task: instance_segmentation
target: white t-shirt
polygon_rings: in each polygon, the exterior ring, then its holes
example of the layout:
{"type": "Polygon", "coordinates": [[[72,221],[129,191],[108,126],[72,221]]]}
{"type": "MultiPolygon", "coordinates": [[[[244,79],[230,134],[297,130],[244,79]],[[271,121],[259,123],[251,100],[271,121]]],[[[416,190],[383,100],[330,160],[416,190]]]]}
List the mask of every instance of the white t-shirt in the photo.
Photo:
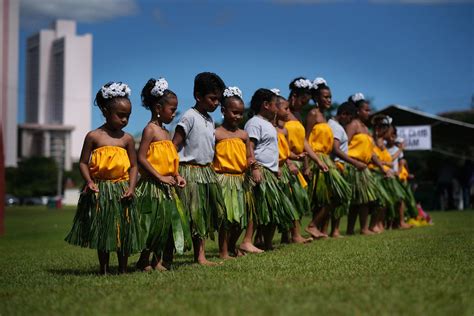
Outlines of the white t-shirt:
{"type": "Polygon", "coordinates": [[[395,145],[390,148],[387,148],[388,151],[392,157],[392,170],[396,172],[398,172],[399,166],[399,160],[403,158],[403,152],[395,159],[393,159],[393,155],[396,154],[399,149],[399,147],[395,145]]]}
{"type": "MultiPolygon", "coordinates": [[[[333,133],[335,139],[339,140],[340,144],[339,148],[345,153],[347,154],[348,150],[348,138],[347,134],[345,130],[340,123],[333,119],[329,119],[328,123],[333,133]]],[[[343,160],[338,157],[334,155],[334,159],[337,161],[342,161],[343,163],[343,160]]]]}
{"type": "Polygon", "coordinates": [[[256,139],[256,146],[254,152],[257,162],[267,168],[274,172],[278,172],[278,157],[279,153],[278,148],[278,141],[276,128],[271,123],[260,116],[256,115],[247,122],[244,129],[248,134],[250,139],[256,139]]]}
{"type": "Polygon", "coordinates": [[[213,161],[215,148],[215,128],[213,119],[209,116],[207,120],[203,115],[193,108],[191,108],[184,113],[177,125],[183,128],[185,135],[184,143],[179,152],[180,162],[186,162],[204,165],[211,163],[213,161]]]}

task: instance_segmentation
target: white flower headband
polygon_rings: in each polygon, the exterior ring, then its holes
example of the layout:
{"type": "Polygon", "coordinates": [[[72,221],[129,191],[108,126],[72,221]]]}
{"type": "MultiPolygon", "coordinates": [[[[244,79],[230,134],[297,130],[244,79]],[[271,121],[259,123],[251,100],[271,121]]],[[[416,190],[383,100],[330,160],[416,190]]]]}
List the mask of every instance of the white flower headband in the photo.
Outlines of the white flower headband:
{"type": "Polygon", "coordinates": [[[234,86],[235,87],[227,87],[224,91],[223,95],[224,97],[228,97],[239,96],[237,97],[242,98],[242,92],[239,88],[234,86]]]}
{"type": "Polygon", "coordinates": [[[383,118],[382,123],[382,124],[386,125],[390,125],[391,124],[393,120],[390,116],[387,116],[383,118]]]}
{"type": "Polygon", "coordinates": [[[269,90],[272,91],[275,95],[280,96],[281,91],[279,90],[281,89],[274,88],[269,90]]]}
{"type": "Polygon", "coordinates": [[[151,94],[156,97],[163,96],[164,92],[164,91],[168,89],[168,82],[163,78],[159,78],[161,79],[156,80],[153,89],[151,90],[151,94]]]}
{"type": "Polygon", "coordinates": [[[354,102],[359,102],[357,101],[365,100],[365,98],[363,94],[361,93],[355,93],[355,94],[351,96],[351,100],[354,102]]]}
{"type": "Polygon", "coordinates": [[[310,80],[301,78],[303,79],[299,79],[293,83],[296,88],[308,88],[308,89],[312,87],[313,85],[313,84],[310,80]]]}
{"type": "Polygon", "coordinates": [[[317,77],[313,82],[312,84],[312,88],[314,89],[318,89],[318,86],[323,84],[327,86],[327,83],[325,79],[321,77],[317,77]]]}
{"type": "Polygon", "coordinates": [[[131,92],[131,90],[127,84],[120,82],[114,82],[108,86],[102,86],[101,89],[102,98],[107,99],[115,97],[126,97],[130,96],[131,92]]]}

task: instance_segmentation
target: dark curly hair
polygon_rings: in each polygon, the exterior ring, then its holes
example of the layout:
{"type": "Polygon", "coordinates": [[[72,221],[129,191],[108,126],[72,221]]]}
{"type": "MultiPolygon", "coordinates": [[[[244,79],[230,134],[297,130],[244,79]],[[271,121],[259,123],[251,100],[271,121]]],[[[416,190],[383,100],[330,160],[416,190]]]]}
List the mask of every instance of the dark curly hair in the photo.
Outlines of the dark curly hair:
{"type": "Polygon", "coordinates": [[[151,92],[154,87],[157,80],[153,78],[150,78],[143,88],[141,94],[142,106],[146,108],[147,109],[151,109],[154,105],[158,104],[162,105],[167,102],[172,97],[177,97],[175,93],[171,90],[167,89],[164,91],[162,96],[154,96],[151,92]]]}

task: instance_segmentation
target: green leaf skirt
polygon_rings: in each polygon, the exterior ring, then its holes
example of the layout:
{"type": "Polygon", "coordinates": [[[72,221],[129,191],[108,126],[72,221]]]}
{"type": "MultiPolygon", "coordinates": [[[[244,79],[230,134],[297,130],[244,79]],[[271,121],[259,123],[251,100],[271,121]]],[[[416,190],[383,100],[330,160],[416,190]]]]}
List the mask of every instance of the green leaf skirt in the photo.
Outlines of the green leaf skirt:
{"type": "Polygon", "coordinates": [[[406,208],[405,211],[405,215],[409,218],[415,218],[418,216],[418,212],[416,200],[414,196],[414,194],[410,185],[407,181],[406,183],[399,181],[405,192],[405,198],[404,200],[406,208]]]}
{"type": "Polygon", "coordinates": [[[286,196],[281,184],[275,174],[267,168],[260,166],[259,167],[262,173],[262,182],[255,185],[253,189],[255,202],[255,214],[257,225],[265,225],[272,224],[276,225],[281,229],[288,229],[293,227],[293,222],[301,217],[292,203],[290,199],[286,196]]]}
{"type": "Polygon", "coordinates": [[[381,172],[377,171],[373,171],[374,176],[378,185],[377,184],[378,192],[378,205],[381,207],[387,208],[386,219],[391,220],[398,218],[399,216],[396,208],[399,203],[405,199],[405,191],[398,180],[394,177],[385,177],[381,172]]]}
{"type": "Polygon", "coordinates": [[[223,199],[225,206],[225,219],[223,224],[226,225],[238,224],[242,229],[247,227],[249,220],[252,220],[255,212],[255,206],[252,188],[252,181],[248,174],[229,174],[223,173],[221,174],[217,174],[217,178],[222,192],[223,199]]]}
{"type": "Polygon", "coordinates": [[[178,194],[182,202],[190,217],[191,223],[191,231],[192,235],[203,239],[209,237],[212,239],[214,238],[214,232],[220,227],[225,215],[225,206],[221,188],[218,182],[217,175],[210,165],[205,166],[189,164],[180,164],[179,169],[180,175],[185,178],[187,183],[185,187],[178,190],[178,194]]]}
{"type": "Polygon", "coordinates": [[[181,254],[186,250],[191,249],[192,245],[191,234],[189,224],[189,217],[181,201],[176,192],[175,188],[170,186],[148,178],[141,178],[137,186],[137,205],[140,212],[141,235],[146,248],[158,254],[163,251],[169,238],[172,237],[177,254],[181,254]]]}
{"type": "Polygon", "coordinates": [[[73,227],[65,239],[68,243],[83,247],[87,247],[101,251],[110,252],[115,251],[125,254],[137,253],[143,249],[142,239],[140,237],[140,222],[135,199],[127,200],[121,199],[122,194],[128,189],[128,181],[110,182],[112,181],[99,181],[95,183],[99,189],[98,193],[91,192],[81,193],[73,223],[73,227]]]}
{"type": "Polygon", "coordinates": [[[344,171],[346,180],[350,184],[352,191],[350,204],[355,205],[364,205],[368,204],[373,203],[378,200],[379,196],[379,192],[377,186],[378,183],[371,171],[367,168],[361,171],[351,164],[346,163],[344,171]]]}
{"type": "Polygon", "coordinates": [[[304,215],[309,213],[311,210],[309,198],[308,193],[305,188],[304,189],[297,177],[291,173],[288,166],[285,163],[281,168],[281,173],[280,184],[284,193],[290,200],[297,213],[298,213],[299,219],[304,215]]]}
{"type": "Polygon", "coordinates": [[[336,208],[347,203],[351,198],[352,191],[350,186],[338,170],[335,164],[327,154],[318,153],[319,157],[329,168],[328,172],[321,171],[314,161],[310,161],[310,166],[313,172],[312,178],[309,180],[308,190],[312,208],[317,208],[330,205],[336,208]]]}

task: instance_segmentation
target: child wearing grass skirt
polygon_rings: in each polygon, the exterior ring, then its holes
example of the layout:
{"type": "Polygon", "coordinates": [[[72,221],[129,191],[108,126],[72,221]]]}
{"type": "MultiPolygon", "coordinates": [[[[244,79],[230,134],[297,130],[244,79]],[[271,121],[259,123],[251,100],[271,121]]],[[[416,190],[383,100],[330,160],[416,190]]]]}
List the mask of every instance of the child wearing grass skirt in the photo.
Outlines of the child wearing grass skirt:
{"type": "Polygon", "coordinates": [[[253,222],[255,209],[250,177],[247,172],[248,166],[254,164],[255,160],[250,149],[250,141],[248,133],[238,127],[243,118],[244,108],[241,90],[237,87],[228,87],[224,91],[221,109],[224,119],[222,125],[216,129],[216,140],[215,155],[213,163],[222,192],[226,210],[226,216],[219,230],[219,254],[221,259],[230,259],[230,254],[238,256],[248,253],[260,253],[264,251],[252,245],[253,222]],[[241,233],[244,228],[248,228],[240,247],[236,249],[236,243],[241,233]]]}
{"type": "MultiPolygon", "coordinates": [[[[289,111],[289,104],[286,99],[277,94],[277,104],[276,127],[278,135],[279,161],[279,179],[283,190],[292,203],[299,215],[299,219],[293,222],[293,226],[291,229],[291,242],[296,243],[305,243],[310,242],[313,238],[304,238],[300,232],[300,221],[305,212],[310,208],[309,198],[306,189],[307,183],[299,169],[295,163],[289,158],[298,159],[298,155],[291,152],[288,141],[288,132],[284,127],[284,122],[288,119],[289,111]]],[[[287,237],[287,230],[282,230],[282,242],[285,242],[285,234],[287,237]]]]}
{"type": "MultiPolygon", "coordinates": [[[[369,230],[368,216],[370,206],[378,200],[381,195],[386,196],[383,191],[379,190],[378,183],[368,168],[357,167],[354,165],[346,164],[347,176],[348,181],[351,185],[352,190],[351,203],[348,216],[347,231],[347,235],[353,235],[356,221],[358,216],[360,223],[360,233],[364,235],[370,235],[374,233],[369,230]]],[[[356,116],[345,128],[348,138],[349,145],[348,148],[348,156],[366,165],[366,166],[372,161],[377,165],[381,167],[380,162],[374,153],[374,143],[366,124],[369,120],[370,114],[370,105],[362,93],[356,93],[348,98],[348,102],[354,104],[357,111],[356,116]]]]}
{"type": "Polygon", "coordinates": [[[225,85],[221,78],[213,73],[205,72],[197,75],[194,82],[194,97],[196,101],[196,105],[184,113],[177,125],[173,139],[173,143],[179,150],[180,165],[179,172],[187,181],[187,185],[179,191],[179,195],[190,216],[194,253],[194,261],[202,265],[216,265],[217,263],[208,261],[205,254],[205,239],[209,237],[213,238],[215,232],[220,226],[225,214],[225,207],[217,176],[211,164],[214,158],[215,144],[215,128],[213,119],[209,114],[217,109],[222,98],[225,85]]]}
{"type": "Polygon", "coordinates": [[[284,193],[277,178],[278,170],[278,141],[277,132],[273,124],[277,110],[277,96],[270,90],[261,88],[256,91],[253,96],[251,102],[251,108],[255,115],[246,123],[245,128],[251,140],[250,149],[254,155],[257,163],[252,166],[252,177],[256,184],[254,188],[255,206],[256,212],[255,221],[261,226],[263,233],[265,249],[272,249],[272,241],[276,226],[286,229],[290,229],[293,225],[294,221],[299,219],[299,215],[292,203],[284,193]]]}
{"type": "Polygon", "coordinates": [[[139,234],[139,215],[136,209],[134,194],[137,178],[137,162],[133,136],[121,130],[127,125],[131,110],[131,104],[129,99],[130,89],[126,84],[119,82],[110,82],[105,85],[97,92],[95,100],[106,120],[105,124],[87,134],[83,146],[80,159],[80,172],[86,183],[82,190],[72,228],[65,240],[74,245],[97,249],[101,275],[109,272],[109,254],[114,251],[118,253],[119,273],[126,273],[128,256],[141,250],[142,246],[139,234]]]}
{"type": "Polygon", "coordinates": [[[327,227],[331,216],[335,219],[340,218],[342,214],[337,214],[334,212],[341,209],[338,206],[346,204],[350,198],[351,192],[350,187],[338,170],[329,155],[333,150],[334,136],[331,129],[326,120],[324,113],[330,108],[332,98],[331,91],[324,78],[318,78],[314,81],[313,92],[314,90],[313,98],[317,106],[308,113],[306,130],[309,147],[308,152],[310,156],[313,160],[312,164],[312,176],[309,187],[309,193],[313,211],[313,218],[306,230],[316,238],[323,237],[327,237],[327,227]],[[325,169],[318,166],[318,160],[325,164],[325,169]]]}
{"type": "Polygon", "coordinates": [[[168,82],[163,78],[157,79],[150,79],[141,91],[142,105],[151,112],[151,119],[143,131],[138,154],[138,161],[140,165],[141,178],[137,186],[138,198],[138,208],[141,214],[142,235],[146,248],[142,252],[136,267],[146,272],[152,269],[163,271],[170,267],[173,257],[174,249],[180,255],[192,245],[188,215],[181,201],[177,195],[175,187],[183,188],[186,184],[185,179],[178,174],[179,158],[175,147],[171,141],[170,136],[163,124],[170,124],[176,114],[178,103],[177,95],[168,88],[168,82]],[[149,258],[151,252],[155,256],[150,265],[149,258]]]}
{"type": "MultiPolygon", "coordinates": [[[[363,170],[367,168],[366,164],[353,158],[348,155],[348,137],[344,127],[350,123],[356,115],[356,109],[354,104],[348,102],[344,102],[338,107],[336,116],[328,121],[329,126],[330,126],[334,136],[334,140],[332,156],[339,171],[349,183],[347,166],[351,165],[359,170],[363,170]]],[[[333,216],[331,220],[331,237],[339,237],[340,233],[339,226],[341,217],[349,213],[350,200],[347,200],[345,204],[340,205],[336,211],[337,216],[333,216]]]]}

